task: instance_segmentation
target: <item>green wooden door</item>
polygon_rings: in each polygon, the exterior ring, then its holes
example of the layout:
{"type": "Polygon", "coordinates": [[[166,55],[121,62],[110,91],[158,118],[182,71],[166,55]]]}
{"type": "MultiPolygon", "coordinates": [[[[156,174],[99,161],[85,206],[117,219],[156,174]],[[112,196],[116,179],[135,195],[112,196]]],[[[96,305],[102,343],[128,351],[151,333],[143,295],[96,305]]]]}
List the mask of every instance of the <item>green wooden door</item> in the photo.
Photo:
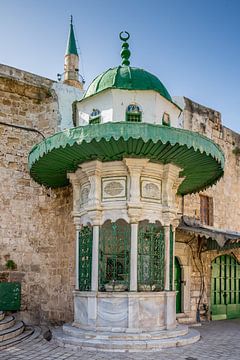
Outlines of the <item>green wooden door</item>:
{"type": "Polygon", "coordinates": [[[175,257],[175,282],[176,300],[176,313],[181,313],[181,267],[179,261],[177,257],[175,257]]]}
{"type": "Polygon", "coordinates": [[[236,259],[231,256],[227,255],[223,255],[214,259],[212,263],[211,290],[211,306],[212,320],[228,319],[240,317],[240,266],[236,259]]]}

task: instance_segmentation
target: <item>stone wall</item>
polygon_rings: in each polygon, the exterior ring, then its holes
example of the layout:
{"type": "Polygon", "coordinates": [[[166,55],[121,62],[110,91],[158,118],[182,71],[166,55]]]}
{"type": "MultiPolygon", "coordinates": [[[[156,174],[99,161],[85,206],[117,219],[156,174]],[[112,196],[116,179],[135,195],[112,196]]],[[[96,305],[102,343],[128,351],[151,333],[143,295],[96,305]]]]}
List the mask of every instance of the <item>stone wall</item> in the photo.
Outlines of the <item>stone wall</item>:
{"type": "MultiPolygon", "coordinates": [[[[223,126],[221,120],[221,114],[216,111],[195,103],[184,97],[185,102],[184,119],[184,128],[197,132],[211,139],[221,147],[225,155],[225,164],[224,177],[215,185],[201,192],[200,194],[211,196],[213,197],[214,228],[225,229],[233,231],[240,231],[240,206],[239,208],[240,198],[239,186],[240,184],[240,135],[223,126]]],[[[189,195],[184,197],[184,214],[199,219],[200,213],[200,201],[199,194],[189,195]]]]}
{"type": "Polygon", "coordinates": [[[71,217],[72,201],[72,194],[71,187],[53,190],[42,187],[33,181],[29,175],[27,162],[28,154],[32,146],[42,140],[43,136],[47,136],[57,131],[61,118],[59,111],[58,99],[55,92],[52,88],[53,81],[12,68],[1,65],[0,70],[0,197],[0,278],[21,281],[22,285],[22,314],[26,320],[38,322],[51,321],[69,321],[72,317],[72,291],[74,287],[74,260],[75,232],[71,217]],[[17,266],[15,271],[7,271],[5,264],[8,259],[13,260],[17,266]],[[37,130],[40,132],[9,126],[9,124],[37,130]]]}
{"type": "MultiPolygon", "coordinates": [[[[240,135],[227,128],[222,125],[221,114],[216,111],[198,104],[184,97],[185,108],[183,114],[183,128],[197,132],[208,137],[218,144],[224,152],[225,156],[225,166],[224,177],[215,185],[201,192],[201,194],[213,197],[214,228],[240,232],[240,194],[239,190],[240,186],[240,135]]],[[[240,260],[240,250],[218,251],[210,251],[201,253],[197,237],[184,234],[183,232],[177,231],[176,236],[176,253],[182,266],[183,274],[183,291],[182,296],[183,304],[182,309],[192,322],[196,320],[196,313],[200,297],[200,307],[203,311],[203,304],[207,304],[209,309],[207,316],[209,319],[211,310],[211,263],[214,258],[223,254],[231,254],[240,260]],[[204,288],[201,290],[202,283],[204,283],[204,288]]],[[[182,211],[184,215],[200,219],[200,198],[198,194],[184,196],[182,211]]]]}

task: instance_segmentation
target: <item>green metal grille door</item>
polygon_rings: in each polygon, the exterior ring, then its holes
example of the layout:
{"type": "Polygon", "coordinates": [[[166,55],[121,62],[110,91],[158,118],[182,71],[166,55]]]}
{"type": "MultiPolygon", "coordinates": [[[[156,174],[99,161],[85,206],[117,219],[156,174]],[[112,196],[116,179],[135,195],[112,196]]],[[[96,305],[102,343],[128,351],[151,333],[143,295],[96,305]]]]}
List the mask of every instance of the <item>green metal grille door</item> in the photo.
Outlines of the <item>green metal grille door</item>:
{"type": "Polygon", "coordinates": [[[228,319],[240,317],[240,266],[238,262],[232,256],[226,255],[222,255],[213,260],[212,265],[211,292],[211,306],[212,320],[228,319]]]}
{"type": "Polygon", "coordinates": [[[181,267],[179,262],[176,256],[175,259],[175,282],[176,300],[176,313],[181,313],[181,267]]]}
{"type": "Polygon", "coordinates": [[[91,289],[91,276],[92,256],[92,239],[93,235],[92,231],[92,227],[84,226],[79,232],[79,290],[84,291],[90,291],[91,289]]]}

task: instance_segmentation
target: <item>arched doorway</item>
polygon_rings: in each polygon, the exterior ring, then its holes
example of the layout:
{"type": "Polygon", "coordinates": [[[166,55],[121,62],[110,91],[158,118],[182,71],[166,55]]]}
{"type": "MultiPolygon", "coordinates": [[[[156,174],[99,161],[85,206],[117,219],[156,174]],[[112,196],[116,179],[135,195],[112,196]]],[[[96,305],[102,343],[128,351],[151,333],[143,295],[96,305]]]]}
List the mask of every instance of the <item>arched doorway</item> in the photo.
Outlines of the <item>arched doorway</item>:
{"type": "Polygon", "coordinates": [[[175,282],[176,300],[176,313],[180,313],[182,312],[181,295],[181,280],[182,276],[181,271],[181,266],[177,257],[175,257],[175,282]]]}
{"type": "Polygon", "coordinates": [[[223,255],[216,258],[212,261],[211,291],[211,308],[212,320],[216,320],[234,318],[240,317],[240,265],[234,257],[229,255],[223,255]]]}

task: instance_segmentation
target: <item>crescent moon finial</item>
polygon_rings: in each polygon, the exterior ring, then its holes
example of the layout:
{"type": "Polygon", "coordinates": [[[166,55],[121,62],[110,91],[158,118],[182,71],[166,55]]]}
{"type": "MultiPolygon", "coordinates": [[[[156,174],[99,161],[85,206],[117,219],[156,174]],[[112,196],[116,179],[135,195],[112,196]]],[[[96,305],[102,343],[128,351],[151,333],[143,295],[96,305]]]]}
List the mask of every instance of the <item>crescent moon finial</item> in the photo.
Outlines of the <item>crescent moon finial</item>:
{"type": "Polygon", "coordinates": [[[130,34],[126,31],[121,31],[123,32],[120,32],[119,36],[122,41],[126,41],[130,38],[130,34]],[[125,32],[126,36],[121,35],[124,34],[125,32]]]}
{"type": "Polygon", "coordinates": [[[123,41],[121,54],[122,60],[122,65],[125,66],[129,66],[130,64],[130,63],[129,59],[131,54],[129,48],[129,43],[128,45],[127,41],[130,37],[130,34],[126,31],[121,31],[119,35],[120,39],[123,41]]]}

